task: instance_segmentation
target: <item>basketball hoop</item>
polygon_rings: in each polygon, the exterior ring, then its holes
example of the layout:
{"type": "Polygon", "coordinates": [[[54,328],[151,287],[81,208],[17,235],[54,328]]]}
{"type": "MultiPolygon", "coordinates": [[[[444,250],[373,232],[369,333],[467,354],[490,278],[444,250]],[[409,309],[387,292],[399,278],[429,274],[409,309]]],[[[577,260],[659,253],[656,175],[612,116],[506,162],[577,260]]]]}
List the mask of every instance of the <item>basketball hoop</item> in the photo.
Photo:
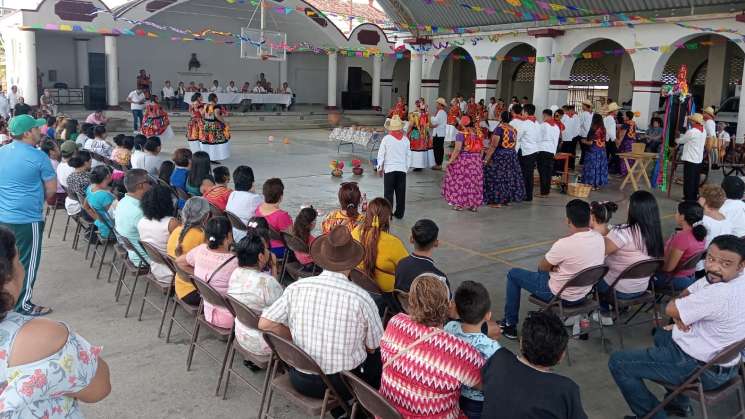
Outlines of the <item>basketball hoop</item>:
{"type": "Polygon", "coordinates": [[[265,10],[263,6],[264,1],[262,0],[258,4],[247,26],[241,29],[240,50],[240,57],[246,59],[255,59],[265,61],[286,61],[287,36],[285,32],[281,32],[266,30],[265,19],[265,10]],[[251,28],[250,26],[257,11],[260,11],[260,28],[251,28]]]}

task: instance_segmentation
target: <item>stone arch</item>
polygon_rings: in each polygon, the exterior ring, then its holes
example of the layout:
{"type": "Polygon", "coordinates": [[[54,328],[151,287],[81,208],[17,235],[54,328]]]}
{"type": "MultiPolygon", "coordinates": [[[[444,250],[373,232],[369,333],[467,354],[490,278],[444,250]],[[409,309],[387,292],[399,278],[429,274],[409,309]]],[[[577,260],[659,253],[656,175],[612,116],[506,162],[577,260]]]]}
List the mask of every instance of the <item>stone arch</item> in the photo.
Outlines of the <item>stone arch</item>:
{"type": "Polygon", "coordinates": [[[440,71],[436,78],[440,80],[438,95],[447,98],[451,98],[458,94],[468,97],[474,96],[476,87],[476,68],[473,57],[463,48],[456,48],[441,59],[440,71]]]}
{"type": "Polygon", "coordinates": [[[524,72],[529,67],[534,68],[534,63],[521,59],[515,57],[535,57],[536,51],[533,45],[523,42],[515,42],[503,46],[493,55],[497,58],[491,63],[494,67],[494,79],[499,80],[499,83],[496,89],[495,96],[499,98],[503,98],[507,103],[512,96],[524,97],[525,96],[532,100],[533,92],[533,81],[532,77],[527,79],[521,77],[519,81],[515,81],[515,74],[522,68],[524,72]],[[527,67],[523,66],[528,63],[527,67]]]}
{"type": "Polygon", "coordinates": [[[745,45],[739,42],[734,41],[738,38],[732,34],[721,32],[723,33],[712,34],[697,32],[691,32],[684,35],[665,40],[661,42],[661,45],[671,45],[672,47],[666,51],[660,51],[653,65],[649,66],[650,70],[650,80],[661,80],[664,68],[670,59],[679,49],[674,46],[684,44],[697,38],[708,36],[713,37],[724,38],[732,42],[733,44],[738,46],[741,53],[745,54],[745,45]]]}

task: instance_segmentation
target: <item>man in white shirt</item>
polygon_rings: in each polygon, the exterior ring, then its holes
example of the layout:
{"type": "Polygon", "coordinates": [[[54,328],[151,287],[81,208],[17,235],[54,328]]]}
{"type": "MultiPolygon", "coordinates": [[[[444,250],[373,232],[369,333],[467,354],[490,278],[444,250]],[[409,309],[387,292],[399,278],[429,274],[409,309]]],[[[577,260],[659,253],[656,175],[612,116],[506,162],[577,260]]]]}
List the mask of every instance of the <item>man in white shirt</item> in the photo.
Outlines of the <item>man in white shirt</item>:
{"type": "Polygon", "coordinates": [[[725,193],[727,199],[719,210],[732,225],[732,234],[738,237],[745,237],[745,202],[742,201],[745,194],[745,183],[739,176],[727,176],[722,181],[721,186],[725,193]]]}
{"type": "Polygon", "coordinates": [[[606,149],[609,165],[609,173],[614,174],[620,173],[620,162],[617,156],[618,149],[616,125],[616,113],[620,107],[615,102],[611,102],[603,109],[601,109],[601,114],[603,114],[603,124],[606,131],[606,149]]]}
{"type": "Polygon", "coordinates": [[[173,109],[177,102],[176,94],[175,90],[171,84],[170,80],[165,80],[164,86],[161,90],[161,96],[164,103],[167,109],[173,109]]]}
{"type": "Polygon", "coordinates": [[[544,109],[542,113],[543,121],[540,125],[541,130],[540,143],[537,145],[539,150],[537,154],[536,159],[540,180],[540,193],[539,197],[547,197],[550,193],[551,180],[554,169],[554,155],[558,147],[561,130],[558,123],[554,118],[553,113],[551,109],[544,109]]]}
{"type": "MultiPolygon", "coordinates": [[[[584,100],[582,103],[582,110],[579,116],[579,121],[577,135],[582,139],[587,139],[589,135],[590,130],[594,113],[593,112],[593,106],[592,102],[588,100],[584,100]]],[[[585,144],[580,142],[580,147],[582,154],[580,160],[580,164],[583,164],[585,156],[590,147],[585,144]]]]}
{"type": "Polygon", "coordinates": [[[436,100],[436,111],[434,116],[431,121],[433,140],[433,152],[435,159],[435,166],[432,167],[433,170],[441,170],[444,156],[444,140],[446,135],[447,123],[447,114],[445,110],[447,102],[444,98],[441,97],[436,100]]]}
{"type": "Polygon", "coordinates": [[[569,105],[565,105],[562,107],[563,113],[561,120],[564,127],[561,137],[560,152],[572,154],[569,160],[569,169],[574,170],[575,166],[576,146],[579,139],[577,135],[579,122],[579,118],[576,114],[573,106],[569,105]]]}
{"type": "Polygon", "coordinates": [[[229,83],[228,87],[226,88],[226,92],[229,93],[238,93],[239,91],[239,90],[236,86],[234,81],[232,79],[229,83]]]}
{"type": "Polygon", "coordinates": [[[285,110],[290,110],[290,108],[294,105],[295,101],[295,97],[293,91],[289,86],[288,82],[283,82],[282,87],[279,93],[292,95],[291,96],[291,100],[290,105],[286,107],[288,108],[285,110]]]}
{"type": "MultiPolygon", "coordinates": [[[[522,170],[523,178],[525,185],[526,195],[525,202],[531,202],[533,197],[534,170],[536,165],[539,150],[541,151],[540,145],[543,139],[541,125],[536,121],[535,114],[535,106],[532,104],[528,104],[522,107],[522,120],[519,124],[517,143],[519,147],[518,159],[522,170]]],[[[514,112],[519,105],[515,105],[513,109],[514,112]]],[[[550,183],[550,171],[549,173],[549,185],[550,183]]]]}
{"type": "MultiPolygon", "coordinates": [[[[621,351],[612,354],[609,361],[609,369],[624,398],[637,417],[644,417],[658,405],[659,401],[646,387],[643,380],[661,381],[677,387],[700,367],[713,359],[728,346],[745,339],[745,305],[741,303],[745,297],[745,277],[742,272],[745,267],[745,242],[735,236],[726,235],[715,238],[708,249],[705,262],[706,276],[690,286],[668,304],[665,311],[676,323],[654,331],[654,347],[621,351]]],[[[736,376],[741,359],[739,355],[733,359],[725,361],[700,376],[701,385],[705,391],[718,388],[736,376]]],[[[693,414],[687,397],[679,396],[665,407],[666,412],[678,416],[689,416],[693,414]]],[[[666,417],[665,412],[661,412],[657,417],[666,417]]]]}
{"type": "Polygon", "coordinates": [[[726,131],[727,124],[724,122],[718,122],[716,126],[717,134],[718,158],[718,162],[720,163],[724,162],[724,159],[726,155],[726,152],[729,147],[731,139],[729,132],[726,131]]]}
{"type": "Polygon", "coordinates": [[[252,90],[252,93],[266,93],[266,91],[262,85],[260,84],[256,84],[252,90]]]}
{"type": "Polygon", "coordinates": [[[703,116],[698,113],[689,116],[688,119],[692,124],[685,134],[675,140],[676,144],[683,145],[683,151],[681,159],[684,163],[684,194],[683,199],[686,201],[696,201],[698,197],[698,190],[700,179],[701,162],[702,164],[706,138],[705,130],[703,126],[704,122],[703,116]]]}
{"type": "Polygon", "coordinates": [[[133,115],[133,131],[138,134],[142,123],[144,105],[146,100],[146,97],[142,89],[139,87],[132,91],[128,95],[127,100],[130,104],[131,111],[133,115]]]}
{"type": "Polygon", "coordinates": [[[18,91],[18,87],[16,85],[12,85],[10,91],[7,96],[9,104],[11,115],[13,115],[15,106],[18,102],[18,98],[20,95],[18,91]]]}
{"type": "Polygon", "coordinates": [[[1,117],[7,120],[10,118],[10,111],[11,109],[8,97],[5,94],[1,89],[0,91],[0,117],[1,117]]]}
{"type": "Polygon", "coordinates": [[[497,105],[496,98],[491,96],[490,101],[490,102],[487,109],[487,120],[497,120],[499,116],[497,114],[496,116],[497,105]]]}
{"type": "Polygon", "coordinates": [[[218,80],[213,80],[213,82],[208,91],[211,93],[220,93],[224,92],[224,90],[219,84],[218,80]]]}
{"type": "Polygon", "coordinates": [[[515,150],[519,153],[520,147],[519,139],[523,128],[522,124],[524,120],[522,113],[523,110],[521,105],[517,104],[513,104],[510,106],[510,110],[511,118],[509,123],[517,132],[515,150]]]}
{"type": "Polygon", "coordinates": [[[403,218],[405,210],[406,178],[406,174],[409,169],[412,157],[412,153],[410,147],[410,142],[403,132],[403,123],[397,114],[385,122],[388,133],[381,141],[377,157],[377,169],[380,176],[384,177],[384,196],[393,206],[395,197],[395,209],[393,216],[399,219],[403,218]]]}

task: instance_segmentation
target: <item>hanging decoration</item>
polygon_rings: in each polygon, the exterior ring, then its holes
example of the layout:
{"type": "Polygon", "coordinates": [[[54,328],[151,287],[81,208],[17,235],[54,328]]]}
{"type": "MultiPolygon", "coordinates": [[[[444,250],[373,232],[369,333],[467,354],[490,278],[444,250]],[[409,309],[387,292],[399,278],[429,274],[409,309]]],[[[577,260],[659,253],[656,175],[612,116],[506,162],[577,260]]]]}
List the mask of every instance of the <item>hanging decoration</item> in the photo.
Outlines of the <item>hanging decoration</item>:
{"type": "Polygon", "coordinates": [[[262,3],[258,0],[225,0],[230,4],[248,4],[253,7],[257,7],[261,6],[278,14],[287,15],[294,13],[298,13],[303,14],[309,17],[322,17],[327,18],[329,17],[341,20],[345,20],[360,23],[371,23],[376,25],[389,27],[395,24],[389,20],[369,19],[363,16],[337,13],[326,11],[317,12],[301,6],[291,7],[273,5],[266,2],[262,3]]]}

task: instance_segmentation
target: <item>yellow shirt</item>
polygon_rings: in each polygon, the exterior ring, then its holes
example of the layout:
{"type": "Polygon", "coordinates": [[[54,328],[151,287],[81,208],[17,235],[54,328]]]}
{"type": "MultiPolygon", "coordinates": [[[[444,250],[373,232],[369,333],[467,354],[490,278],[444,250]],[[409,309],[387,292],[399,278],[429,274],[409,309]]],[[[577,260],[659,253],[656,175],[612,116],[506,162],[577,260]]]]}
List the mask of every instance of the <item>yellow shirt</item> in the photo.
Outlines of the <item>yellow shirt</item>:
{"type": "MultiPolygon", "coordinates": [[[[393,292],[395,281],[395,271],[399,261],[409,255],[402,241],[397,237],[389,233],[381,231],[377,246],[377,254],[374,279],[383,292],[393,292]]],[[[352,235],[355,240],[360,241],[361,229],[362,228],[358,227],[353,230],[352,235]]],[[[360,262],[359,269],[364,270],[364,264],[360,262]]]]}
{"type": "MultiPolygon", "coordinates": [[[[182,255],[186,254],[192,249],[204,243],[205,239],[203,229],[196,227],[192,227],[186,234],[182,242],[182,255]]],[[[175,276],[175,292],[177,297],[181,299],[196,289],[190,281],[185,280],[178,275],[175,276]]],[[[167,254],[176,259],[176,249],[183,226],[178,226],[170,235],[167,244],[167,254]]]]}

